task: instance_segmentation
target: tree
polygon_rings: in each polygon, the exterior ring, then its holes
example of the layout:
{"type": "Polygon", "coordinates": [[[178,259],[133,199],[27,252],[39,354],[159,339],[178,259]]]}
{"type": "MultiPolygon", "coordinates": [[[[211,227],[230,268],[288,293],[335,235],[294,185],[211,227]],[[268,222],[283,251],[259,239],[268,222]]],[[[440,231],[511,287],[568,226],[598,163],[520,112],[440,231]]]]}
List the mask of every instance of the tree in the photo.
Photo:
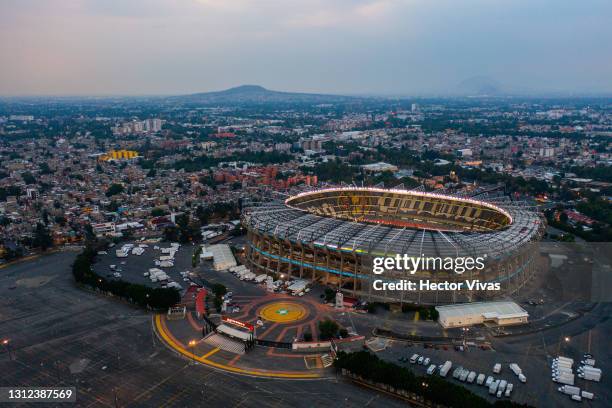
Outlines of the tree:
{"type": "Polygon", "coordinates": [[[199,261],[201,253],[202,253],[202,246],[200,245],[198,245],[195,250],[192,256],[192,267],[196,267],[199,261]]]}
{"type": "Polygon", "coordinates": [[[25,183],[29,185],[30,184],[34,184],[37,182],[31,172],[25,172],[22,174],[22,178],[25,183]]]}
{"type": "Polygon", "coordinates": [[[162,216],[167,214],[167,213],[164,209],[157,207],[156,207],[151,210],[151,216],[156,217],[162,216]]]}
{"type": "Polygon", "coordinates": [[[164,240],[168,241],[175,242],[179,241],[179,229],[175,226],[172,226],[164,228],[163,234],[164,240]]]}
{"type": "Polygon", "coordinates": [[[94,261],[96,251],[93,246],[88,244],[84,251],[76,257],[72,270],[75,280],[79,283],[88,285],[103,292],[109,292],[144,307],[147,306],[157,310],[162,310],[167,309],[180,301],[180,295],[178,291],[173,288],[153,288],[143,285],[130,283],[122,280],[108,280],[96,274],[91,267],[94,261]]]}
{"type": "Polygon", "coordinates": [[[216,296],[213,300],[213,303],[215,308],[217,312],[221,312],[222,308],[222,302],[221,298],[217,297],[216,296]]]}
{"type": "Polygon", "coordinates": [[[219,283],[216,283],[212,285],[211,289],[213,293],[216,297],[222,297],[227,293],[227,289],[224,285],[219,283]]]}
{"type": "Polygon", "coordinates": [[[92,226],[91,224],[86,224],[84,228],[84,233],[86,241],[90,242],[96,240],[96,236],[92,226]]]}
{"type": "Polygon", "coordinates": [[[37,223],[34,238],[31,245],[35,248],[39,248],[43,250],[43,251],[47,249],[52,246],[53,242],[52,238],[46,226],[42,223],[37,223]]]}
{"type": "Polygon", "coordinates": [[[318,329],[319,327],[319,336],[321,340],[328,340],[333,338],[337,336],[338,331],[339,327],[335,321],[328,319],[319,322],[318,329]]]}
{"type": "Polygon", "coordinates": [[[8,196],[20,196],[22,193],[21,189],[19,186],[15,186],[11,185],[11,186],[4,187],[0,187],[0,201],[5,201],[8,196]]]}
{"type": "Polygon", "coordinates": [[[54,218],[54,221],[62,227],[66,225],[67,219],[63,216],[59,215],[54,218]]]}
{"type": "Polygon", "coordinates": [[[326,302],[330,302],[334,300],[336,295],[336,291],[330,288],[325,288],[324,293],[325,300],[326,302]]]}
{"type": "Polygon", "coordinates": [[[178,228],[178,241],[182,243],[186,243],[195,240],[199,239],[200,235],[199,226],[196,222],[191,222],[190,216],[187,214],[182,214],[176,217],[176,224],[178,228]]]}
{"type": "Polygon", "coordinates": [[[155,309],[167,309],[180,301],[180,295],[177,290],[173,289],[161,288],[156,288],[152,290],[149,299],[149,305],[155,309]]]}
{"type": "Polygon", "coordinates": [[[474,408],[497,407],[528,407],[523,405],[509,401],[497,401],[493,404],[464,387],[450,382],[437,376],[429,376],[425,377],[417,376],[412,370],[378,358],[377,356],[366,351],[351,353],[340,351],[337,355],[334,365],[338,370],[345,369],[351,373],[358,375],[367,380],[371,380],[375,383],[387,384],[399,390],[403,390],[415,393],[421,396],[427,401],[449,407],[469,407],[474,408]]]}
{"type": "Polygon", "coordinates": [[[122,193],[124,190],[124,189],[123,185],[115,183],[108,188],[105,194],[108,197],[122,193]]]}
{"type": "Polygon", "coordinates": [[[50,168],[48,164],[45,162],[44,162],[39,165],[40,170],[40,174],[53,174],[53,172],[50,168]]]}

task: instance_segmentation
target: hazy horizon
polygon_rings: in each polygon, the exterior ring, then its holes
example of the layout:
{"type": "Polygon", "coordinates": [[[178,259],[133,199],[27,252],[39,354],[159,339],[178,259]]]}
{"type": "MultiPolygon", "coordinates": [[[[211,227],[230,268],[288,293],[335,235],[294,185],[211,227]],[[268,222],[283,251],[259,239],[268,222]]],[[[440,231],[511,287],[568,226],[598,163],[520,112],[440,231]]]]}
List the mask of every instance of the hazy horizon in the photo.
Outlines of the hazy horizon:
{"type": "Polygon", "coordinates": [[[490,89],[502,94],[539,95],[612,95],[612,24],[612,2],[599,0],[563,4],[550,0],[467,0],[463,1],[389,0],[296,0],[291,2],[240,0],[227,1],[204,0],[24,0],[0,3],[0,51],[3,57],[0,79],[0,96],[129,96],[178,95],[222,90],[246,84],[260,85],[270,90],[348,95],[425,96],[470,94],[470,87],[490,89]],[[475,85],[470,78],[480,78],[475,85]]]}

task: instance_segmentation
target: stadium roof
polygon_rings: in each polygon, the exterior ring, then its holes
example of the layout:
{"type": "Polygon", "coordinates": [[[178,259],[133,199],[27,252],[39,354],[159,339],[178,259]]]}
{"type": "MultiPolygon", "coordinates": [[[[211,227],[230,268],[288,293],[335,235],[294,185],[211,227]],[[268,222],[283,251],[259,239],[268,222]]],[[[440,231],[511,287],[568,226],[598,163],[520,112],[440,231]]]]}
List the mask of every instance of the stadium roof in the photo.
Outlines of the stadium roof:
{"type": "Polygon", "coordinates": [[[281,239],[348,252],[366,253],[376,256],[393,256],[397,254],[423,254],[427,256],[481,256],[485,254],[494,258],[500,258],[508,255],[518,248],[533,240],[541,232],[542,221],[539,215],[527,203],[514,201],[503,195],[490,195],[486,192],[468,197],[458,197],[464,200],[476,201],[500,208],[511,217],[512,223],[506,228],[498,231],[488,232],[443,231],[432,229],[418,229],[352,221],[317,215],[298,209],[289,207],[280,199],[246,209],[242,217],[246,226],[263,234],[269,234],[281,239]]]}

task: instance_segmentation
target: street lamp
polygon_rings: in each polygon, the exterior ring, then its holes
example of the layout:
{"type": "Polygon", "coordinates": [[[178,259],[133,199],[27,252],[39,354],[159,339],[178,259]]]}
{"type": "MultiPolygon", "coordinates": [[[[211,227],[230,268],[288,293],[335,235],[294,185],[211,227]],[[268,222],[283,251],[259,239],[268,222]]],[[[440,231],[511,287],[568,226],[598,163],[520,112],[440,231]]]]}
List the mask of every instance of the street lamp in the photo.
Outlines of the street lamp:
{"type": "Polygon", "coordinates": [[[567,342],[571,341],[570,340],[570,338],[571,337],[568,336],[564,337],[564,341],[567,342]]]}
{"type": "Polygon", "coordinates": [[[12,360],[12,355],[10,345],[10,340],[8,339],[3,339],[2,342],[3,347],[5,348],[8,354],[9,358],[9,360],[12,360]]]}
{"type": "Polygon", "coordinates": [[[195,340],[190,340],[188,343],[188,345],[191,350],[191,352],[193,364],[195,364],[195,355],[194,348],[197,343],[197,341],[195,340]]]}
{"type": "Polygon", "coordinates": [[[465,350],[466,344],[466,339],[467,333],[469,330],[469,328],[465,327],[462,328],[463,334],[463,346],[465,350]]]}

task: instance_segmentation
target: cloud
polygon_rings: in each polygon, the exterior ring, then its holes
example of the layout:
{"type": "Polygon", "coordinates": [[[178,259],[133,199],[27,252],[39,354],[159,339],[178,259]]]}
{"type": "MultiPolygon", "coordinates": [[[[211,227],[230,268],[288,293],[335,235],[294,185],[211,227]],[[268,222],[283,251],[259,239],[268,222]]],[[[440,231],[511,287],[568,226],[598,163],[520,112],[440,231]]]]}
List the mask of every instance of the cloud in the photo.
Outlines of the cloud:
{"type": "Polygon", "coordinates": [[[277,89],[351,93],[370,92],[393,93],[441,92],[472,76],[487,75],[506,85],[545,89],[592,89],[612,91],[612,44],[607,39],[612,37],[612,27],[607,20],[612,13],[612,3],[608,0],[589,0],[588,4],[547,0],[138,0],[20,0],[0,2],[0,55],[4,56],[0,74],[0,94],[136,94],[179,93],[222,88],[243,83],[257,83],[277,89]]]}
{"type": "Polygon", "coordinates": [[[356,24],[362,24],[379,23],[389,16],[394,8],[407,2],[398,0],[372,0],[361,2],[325,2],[317,3],[317,7],[309,7],[301,9],[289,16],[283,23],[284,27],[299,28],[317,28],[326,27],[353,26],[356,24]]]}

